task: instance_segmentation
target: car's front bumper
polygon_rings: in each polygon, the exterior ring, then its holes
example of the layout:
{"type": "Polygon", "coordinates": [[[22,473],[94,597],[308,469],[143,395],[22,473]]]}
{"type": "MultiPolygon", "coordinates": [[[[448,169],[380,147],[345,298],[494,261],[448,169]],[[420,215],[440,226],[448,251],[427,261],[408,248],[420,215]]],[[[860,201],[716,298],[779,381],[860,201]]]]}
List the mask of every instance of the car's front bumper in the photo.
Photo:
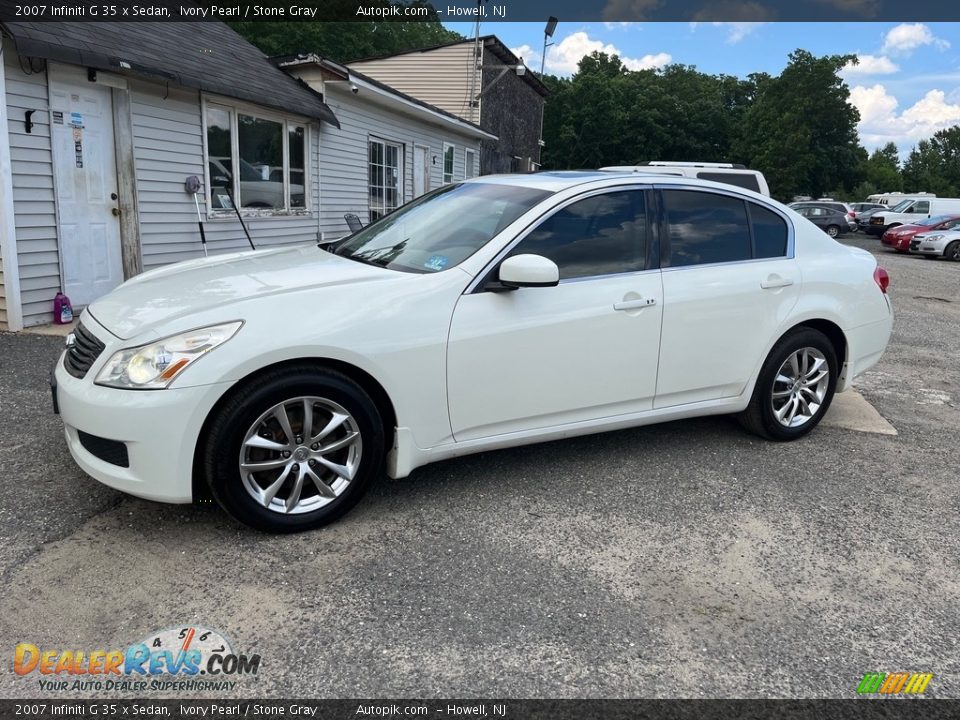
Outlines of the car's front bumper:
{"type": "Polygon", "coordinates": [[[107,348],[83,379],[76,378],[64,369],[62,354],[56,365],[51,380],[56,405],[63,421],[68,448],[75,461],[88,475],[109,486],[138,497],[170,503],[189,503],[193,497],[193,475],[194,453],[203,423],[230,383],[150,391],[124,390],[96,385],[93,381],[101,366],[116,349],[116,345],[108,344],[107,348]]]}
{"type": "Polygon", "coordinates": [[[948,243],[946,239],[934,241],[922,240],[917,244],[911,244],[910,249],[911,253],[927,255],[942,256],[948,243]]]}

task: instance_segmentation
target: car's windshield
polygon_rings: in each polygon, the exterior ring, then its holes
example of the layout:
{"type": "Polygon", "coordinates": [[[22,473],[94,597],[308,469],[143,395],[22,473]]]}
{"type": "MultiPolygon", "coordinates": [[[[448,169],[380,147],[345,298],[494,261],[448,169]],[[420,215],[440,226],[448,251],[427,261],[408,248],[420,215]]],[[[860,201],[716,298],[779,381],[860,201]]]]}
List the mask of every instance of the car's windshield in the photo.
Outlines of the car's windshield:
{"type": "Polygon", "coordinates": [[[934,226],[947,221],[951,218],[947,215],[940,215],[917,221],[915,224],[922,226],[934,226]]]}
{"type": "Polygon", "coordinates": [[[899,203],[891,208],[891,212],[903,212],[907,207],[911,206],[914,202],[914,200],[904,200],[899,203]]]}
{"type": "Polygon", "coordinates": [[[447,185],[408,204],[343,240],[332,249],[335,254],[382,267],[408,272],[423,273],[438,272],[458,264],[468,258],[508,225],[551,193],[545,190],[506,184],[482,183],[463,183],[447,185]]]}

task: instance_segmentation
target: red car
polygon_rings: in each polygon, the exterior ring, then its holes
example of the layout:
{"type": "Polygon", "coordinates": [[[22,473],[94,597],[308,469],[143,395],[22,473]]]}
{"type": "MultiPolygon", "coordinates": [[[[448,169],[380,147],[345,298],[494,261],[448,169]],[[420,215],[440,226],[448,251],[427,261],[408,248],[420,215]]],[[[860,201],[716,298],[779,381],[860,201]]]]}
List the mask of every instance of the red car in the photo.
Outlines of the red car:
{"type": "Polygon", "coordinates": [[[899,252],[908,253],[911,239],[917,234],[930,231],[955,229],[960,228],[960,215],[942,215],[931,217],[911,224],[896,226],[886,231],[881,238],[882,243],[899,252]]]}

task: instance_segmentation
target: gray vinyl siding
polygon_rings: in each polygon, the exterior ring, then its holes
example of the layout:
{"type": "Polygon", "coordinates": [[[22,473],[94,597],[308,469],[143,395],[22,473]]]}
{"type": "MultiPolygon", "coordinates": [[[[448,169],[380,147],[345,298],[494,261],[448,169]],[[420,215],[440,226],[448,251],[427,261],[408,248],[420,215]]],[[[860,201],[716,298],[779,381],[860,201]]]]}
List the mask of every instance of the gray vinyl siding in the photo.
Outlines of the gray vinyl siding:
{"type": "MultiPolygon", "coordinates": [[[[194,199],[184,191],[184,179],[191,174],[204,179],[203,127],[200,93],[192,90],[170,89],[150,83],[138,82],[132,85],[131,94],[141,245],[144,269],[203,256],[194,199]]],[[[312,123],[309,127],[311,213],[304,215],[243,218],[257,248],[314,241],[317,237],[319,192],[317,157],[318,127],[312,123]]],[[[200,204],[210,254],[248,249],[248,242],[236,217],[208,219],[202,192],[200,204]]]]}
{"type": "Polygon", "coordinates": [[[364,224],[369,223],[368,142],[371,137],[403,146],[403,194],[401,204],[413,199],[414,145],[429,147],[428,158],[436,157],[436,164],[430,164],[430,190],[442,185],[443,159],[443,142],[449,142],[455,145],[454,180],[464,179],[465,147],[479,150],[479,141],[469,136],[428,123],[421,119],[393,113],[352,93],[328,82],[325,99],[342,125],[340,129],[325,126],[322,134],[319,154],[321,171],[320,191],[321,195],[320,228],[326,238],[335,238],[348,234],[344,213],[355,213],[364,224]]]}
{"type": "MultiPolygon", "coordinates": [[[[473,118],[469,102],[471,86],[470,77],[474,45],[471,41],[461,44],[392,56],[388,58],[350,63],[349,66],[391,87],[463,118],[478,123],[480,118],[480,108],[473,108],[473,118]]],[[[480,93],[480,73],[474,69],[477,78],[475,92],[480,93]]]]}
{"type": "MultiPolygon", "coordinates": [[[[52,322],[52,300],[61,287],[59,259],[47,82],[46,69],[30,74],[24,73],[13,52],[4,52],[5,62],[9,138],[12,166],[17,256],[19,271],[24,327],[52,322]],[[26,133],[23,120],[25,110],[34,110],[32,133],[26,133]]],[[[6,322],[6,300],[4,300],[2,320],[6,322]]],[[[5,263],[13,262],[13,258],[4,258],[5,263]]]]}

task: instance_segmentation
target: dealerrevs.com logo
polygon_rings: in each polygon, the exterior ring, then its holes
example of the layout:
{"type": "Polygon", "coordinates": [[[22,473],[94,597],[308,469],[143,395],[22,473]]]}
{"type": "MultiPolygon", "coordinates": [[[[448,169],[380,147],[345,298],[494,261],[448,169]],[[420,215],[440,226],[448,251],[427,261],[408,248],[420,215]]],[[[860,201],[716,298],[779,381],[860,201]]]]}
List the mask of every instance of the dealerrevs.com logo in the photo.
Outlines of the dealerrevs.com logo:
{"type": "Polygon", "coordinates": [[[258,654],[237,654],[227,639],[217,631],[197,626],[184,626],[159,631],[122,650],[51,649],[24,642],[17,645],[14,652],[14,671],[18,676],[37,676],[40,689],[46,691],[131,691],[161,690],[166,691],[232,690],[237,684],[237,677],[258,674],[262,657],[258,654]]]}
{"type": "Polygon", "coordinates": [[[864,676],[857,688],[857,693],[861,695],[896,695],[919,696],[924,694],[933,677],[933,673],[922,673],[900,672],[891,673],[875,672],[868,672],[864,676]]]}

